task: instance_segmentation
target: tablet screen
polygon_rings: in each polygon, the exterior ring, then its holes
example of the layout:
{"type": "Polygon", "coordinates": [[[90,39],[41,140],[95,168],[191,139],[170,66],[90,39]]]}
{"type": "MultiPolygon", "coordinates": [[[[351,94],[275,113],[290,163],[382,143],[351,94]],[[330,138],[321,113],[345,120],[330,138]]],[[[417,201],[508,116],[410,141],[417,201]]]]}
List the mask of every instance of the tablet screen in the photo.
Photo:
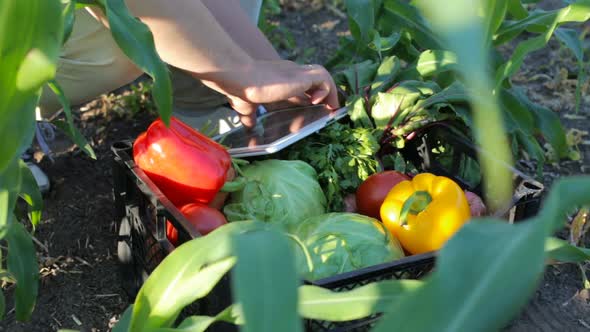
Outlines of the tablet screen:
{"type": "Polygon", "coordinates": [[[331,111],[323,105],[315,105],[311,106],[299,107],[273,111],[268,112],[258,117],[257,125],[251,129],[241,127],[219,136],[214,139],[231,150],[248,148],[255,149],[273,145],[273,143],[278,142],[290,135],[296,134],[305,131],[311,126],[318,125],[318,122],[326,122],[330,119],[336,116],[337,111],[331,111]]]}

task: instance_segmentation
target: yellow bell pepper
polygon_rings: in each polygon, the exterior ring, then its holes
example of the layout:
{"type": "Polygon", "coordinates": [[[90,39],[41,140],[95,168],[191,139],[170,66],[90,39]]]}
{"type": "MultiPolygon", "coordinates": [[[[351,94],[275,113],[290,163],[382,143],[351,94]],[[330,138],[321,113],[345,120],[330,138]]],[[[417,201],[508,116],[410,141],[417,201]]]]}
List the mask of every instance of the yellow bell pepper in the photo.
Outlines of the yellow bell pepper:
{"type": "Polygon", "coordinates": [[[381,219],[386,227],[400,242],[405,249],[412,254],[416,254],[439,250],[450,237],[459,230],[461,226],[470,219],[470,208],[464,191],[452,180],[446,177],[438,176],[428,173],[417,174],[412,180],[401,182],[391,189],[380,208],[381,219]]]}

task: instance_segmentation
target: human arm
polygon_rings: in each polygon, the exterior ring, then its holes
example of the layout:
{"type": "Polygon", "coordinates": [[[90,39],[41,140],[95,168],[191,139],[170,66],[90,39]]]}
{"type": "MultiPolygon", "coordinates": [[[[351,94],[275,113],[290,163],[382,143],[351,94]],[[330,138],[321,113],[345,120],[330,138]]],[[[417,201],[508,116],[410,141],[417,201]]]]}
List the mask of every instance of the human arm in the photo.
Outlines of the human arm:
{"type": "Polygon", "coordinates": [[[236,44],[237,44],[254,59],[263,60],[281,60],[280,56],[272,45],[252,20],[241,7],[239,0],[227,0],[223,1],[215,0],[202,0],[202,2],[209,10],[216,20],[223,28],[236,44]]]}
{"type": "Polygon", "coordinates": [[[290,97],[306,93],[314,103],[324,102],[334,109],[338,106],[335,87],[329,73],[319,66],[303,67],[288,61],[263,61],[255,60],[236,44],[200,1],[127,0],[126,2],[132,13],[148,25],[153,34],[157,50],[164,61],[189,72],[212,88],[224,94],[239,107],[235,109],[245,116],[249,116],[253,107],[242,107],[246,104],[268,103],[283,100],[290,97]]]}

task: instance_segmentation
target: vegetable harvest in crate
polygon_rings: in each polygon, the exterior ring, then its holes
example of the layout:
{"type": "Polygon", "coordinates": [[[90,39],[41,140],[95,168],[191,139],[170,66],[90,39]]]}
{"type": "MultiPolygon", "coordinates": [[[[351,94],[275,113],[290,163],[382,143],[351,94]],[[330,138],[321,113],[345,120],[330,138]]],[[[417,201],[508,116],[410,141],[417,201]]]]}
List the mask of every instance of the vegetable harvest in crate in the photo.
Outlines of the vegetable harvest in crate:
{"type": "MultiPolygon", "coordinates": [[[[407,255],[436,251],[470,218],[468,194],[480,204],[476,208],[481,209],[481,200],[473,193],[466,194],[452,179],[427,173],[421,173],[398,153],[391,155],[382,154],[383,142],[379,143],[378,138],[383,133],[365,128],[353,128],[347,119],[334,123],[277,154],[243,160],[233,160],[225,147],[172,117],[170,128],[157,119],[133,144],[133,154],[135,162],[199,233],[204,235],[228,223],[251,220],[260,221],[274,225],[290,238],[297,257],[297,265],[301,278],[308,280],[316,280],[397,260],[407,255]]],[[[183,242],[175,225],[169,220],[166,225],[166,236],[172,245],[177,246],[183,242]]]]}

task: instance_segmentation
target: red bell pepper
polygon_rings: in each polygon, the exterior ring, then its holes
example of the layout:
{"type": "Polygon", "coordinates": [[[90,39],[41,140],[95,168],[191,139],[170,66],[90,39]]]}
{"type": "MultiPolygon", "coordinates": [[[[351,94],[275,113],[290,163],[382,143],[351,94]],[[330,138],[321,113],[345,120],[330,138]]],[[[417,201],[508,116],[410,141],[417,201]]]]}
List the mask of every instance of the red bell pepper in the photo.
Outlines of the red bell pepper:
{"type": "Polygon", "coordinates": [[[139,135],[133,145],[133,155],[136,165],[141,168],[171,202],[178,207],[185,204],[198,202],[206,204],[212,201],[224,184],[231,165],[231,158],[226,149],[219,144],[173,117],[168,128],[160,118],[155,121],[148,127],[147,131],[139,135]]]}

